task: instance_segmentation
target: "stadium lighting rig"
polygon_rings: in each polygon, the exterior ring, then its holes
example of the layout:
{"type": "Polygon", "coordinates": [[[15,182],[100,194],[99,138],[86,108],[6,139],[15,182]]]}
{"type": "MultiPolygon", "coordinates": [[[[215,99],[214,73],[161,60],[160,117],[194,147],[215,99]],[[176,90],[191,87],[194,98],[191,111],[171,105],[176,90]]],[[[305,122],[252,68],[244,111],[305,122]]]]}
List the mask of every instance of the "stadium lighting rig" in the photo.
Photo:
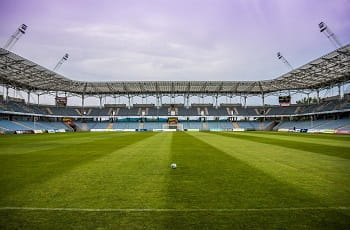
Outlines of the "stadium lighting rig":
{"type": "Polygon", "coordinates": [[[342,46],[337,37],[336,36],[324,22],[320,22],[319,24],[319,28],[321,33],[325,34],[325,35],[336,48],[340,48],[342,46]]]}
{"type": "Polygon", "coordinates": [[[22,35],[24,35],[28,26],[24,24],[20,25],[22,26],[19,26],[15,33],[11,36],[4,46],[3,48],[7,50],[10,50],[17,42],[22,35]]]}
{"type": "Polygon", "coordinates": [[[284,56],[279,52],[277,54],[277,58],[283,62],[286,66],[292,70],[294,70],[294,69],[284,56]]]}
{"type": "Polygon", "coordinates": [[[68,60],[69,56],[69,55],[67,52],[60,60],[54,68],[53,71],[57,71],[62,65],[64,62],[68,60]]]}

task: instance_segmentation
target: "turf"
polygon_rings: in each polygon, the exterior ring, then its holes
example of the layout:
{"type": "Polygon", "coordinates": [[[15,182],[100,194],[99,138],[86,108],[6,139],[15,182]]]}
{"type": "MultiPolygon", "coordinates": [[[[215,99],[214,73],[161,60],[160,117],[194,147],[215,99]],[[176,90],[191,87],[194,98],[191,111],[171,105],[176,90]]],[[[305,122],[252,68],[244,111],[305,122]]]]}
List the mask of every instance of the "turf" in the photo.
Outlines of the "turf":
{"type": "Polygon", "coordinates": [[[165,229],[350,229],[350,137],[331,135],[290,134],[255,132],[234,133],[214,132],[194,132],[156,133],[147,132],[143,133],[77,133],[30,135],[0,135],[0,228],[17,229],[165,229]],[[178,168],[174,170],[169,167],[172,162],[177,163],[178,168]]]}

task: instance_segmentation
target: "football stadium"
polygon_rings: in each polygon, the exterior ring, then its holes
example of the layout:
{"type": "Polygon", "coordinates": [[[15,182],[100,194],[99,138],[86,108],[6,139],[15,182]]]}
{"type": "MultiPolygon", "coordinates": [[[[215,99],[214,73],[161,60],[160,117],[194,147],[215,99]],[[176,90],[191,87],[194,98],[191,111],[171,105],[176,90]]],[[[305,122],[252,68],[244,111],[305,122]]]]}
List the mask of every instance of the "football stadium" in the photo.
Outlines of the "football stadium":
{"type": "Polygon", "coordinates": [[[279,51],[275,58],[277,63],[287,68],[283,73],[274,77],[252,80],[236,77],[231,81],[213,75],[210,80],[191,79],[131,80],[119,78],[108,80],[76,78],[60,72],[69,64],[70,54],[66,53],[52,70],[15,47],[22,42],[30,31],[30,25],[21,23],[0,51],[0,229],[350,229],[350,44],[341,43],[329,26],[321,21],[315,25],[319,37],[329,43],[331,50],[306,61],[295,68],[279,51]]]}

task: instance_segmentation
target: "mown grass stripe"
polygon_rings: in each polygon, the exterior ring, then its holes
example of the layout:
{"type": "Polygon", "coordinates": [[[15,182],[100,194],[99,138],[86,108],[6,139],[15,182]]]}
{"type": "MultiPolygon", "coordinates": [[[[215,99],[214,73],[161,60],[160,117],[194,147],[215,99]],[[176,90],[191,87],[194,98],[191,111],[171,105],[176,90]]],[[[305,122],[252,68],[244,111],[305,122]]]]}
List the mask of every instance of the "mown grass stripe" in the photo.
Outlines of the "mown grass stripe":
{"type": "Polygon", "coordinates": [[[321,140],[323,139],[330,140],[332,139],[338,141],[346,141],[346,142],[350,140],[350,135],[329,134],[321,134],[307,133],[287,132],[278,132],[270,131],[266,132],[260,131],[254,131],[254,133],[260,133],[269,136],[279,136],[298,137],[305,139],[309,139],[309,138],[313,139],[315,138],[321,140]]]}
{"type": "Polygon", "coordinates": [[[312,143],[290,140],[284,140],[282,141],[278,139],[269,137],[255,136],[247,134],[237,133],[232,133],[224,132],[226,133],[213,132],[213,134],[234,138],[249,141],[271,145],[280,146],[285,148],[289,148],[321,154],[348,159],[350,159],[350,147],[334,146],[312,143]]]}
{"type": "MultiPolygon", "coordinates": [[[[87,162],[42,183],[29,186],[22,191],[7,198],[6,201],[0,203],[0,206],[44,206],[49,205],[54,207],[67,206],[84,206],[108,208],[113,207],[117,208],[140,207],[146,208],[150,207],[155,208],[160,208],[164,207],[166,197],[166,184],[164,181],[170,165],[168,158],[170,150],[170,146],[171,136],[165,133],[157,133],[151,136],[102,156],[92,161],[87,162]]],[[[113,143],[113,139],[108,141],[110,145],[121,143],[113,143]]],[[[97,151],[104,146],[99,145],[95,147],[97,151]]],[[[150,133],[139,133],[142,137],[150,133]]]]}
{"type": "Polygon", "coordinates": [[[109,136],[108,138],[98,139],[91,138],[91,141],[72,145],[68,147],[65,145],[55,145],[55,148],[44,150],[34,151],[28,154],[0,155],[0,161],[2,165],[0,168],[0,183],[1,187],[0,194],[0,201],[6,199],[5,197],[20,191],[27,186],[31,186],[34,184],[39,184],[58,176],[68,171],[87,163],[102,157],[112,152],[125,147],[149,137],[156,135],[155,133],[137,133],[139,134],[120,136],[109,136]],[[15,180],[12,178],[18,178],[15,180]]]}
{"type": "Polygon", "coordinates": [[[313,136],[309,136],[306,139],[304,135],[279,135],[278,133],[274,133],[274,135],[269,134],[260,132],[254,132],[256,131],[252,132],[247,132],[242,134],[247,134],[253,136],[263,137],[267,137],[277,139],[282,141],[282,142],[286,140],[289,141],[291,140],[294,141],[309,143],[313,143],[317,144],[340,147],[350,147],[349,142],[350,144],[350,135],[348,139],[336,139],[330,138],[328,139],[324,138],[320,139],[316,136],[320,134],[314,134],[313,136]]]}
{"type": "Polygon", "coordinates": [[[322,202],[310,194],[304,192],[297,187],[279,180],[259,169],[215,147],[196,137],[186,133],[174,133],[172,145],[172,161],[178,164],[177,170],[172,170],[168,177],[168,195],[169,199],[167,207],[172,207],[176,209],[191,208],[230,208],[239,207],[250,208],[257,205],[265,207],[278,206],[282,204],[287,207],[292,205],[305,206],[315,205],[323,206],[322,202]]]}
{"type": "Polygon", "coordinates": [[[309,194],[313,197],[322,200],[326,206],[337,205],[350,204],[350,199],[349,195],[350,190],[349,177],[349,167],[350,161],[346,159],[324,155],[301,151],[296,149],[290,149],[272,145],[255,143],[250,141],[209,133],[190,133],[195,137],[248,164],[266,173],[277,180],[281,181],[309,194]]]}

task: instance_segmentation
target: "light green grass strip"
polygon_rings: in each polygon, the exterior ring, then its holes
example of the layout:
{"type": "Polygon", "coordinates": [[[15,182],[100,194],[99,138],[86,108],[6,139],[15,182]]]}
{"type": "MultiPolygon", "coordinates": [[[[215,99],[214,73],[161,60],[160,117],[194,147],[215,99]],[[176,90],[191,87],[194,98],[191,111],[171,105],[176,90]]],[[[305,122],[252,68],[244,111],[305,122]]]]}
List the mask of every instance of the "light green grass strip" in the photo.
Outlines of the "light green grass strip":
{"type": "Polygon", "coordinates": [[[189,134],[219,149],[227,154],[243,161],[254,167],[263,171],[270,175],[274,178],[282,182],[290,184],[309,193],[318,198],[327,205],[334,205],[345,206],[350,205],[350,160],[342,158],[307,152],[288,148],[284,148],[280,146],[271,145],[230,137],[200,132],[202,133],[191,133],[189,134]]]}
{"type": "MultiPolygon", "coordinates": [[[[135,207],[139,208],[142,203],[142,208],[155,207],[155,208],[162,207],[165,202],[166,196],[166,186],[163,182],[166,175],[169,170],[170,163],[168,159],[170,154],[171,139],[171,135],[161,133],[150,136],[150,133],[140,133],[136,135],[149,137],[120,149],[116,150],[80,165],[69,170],[40,184],[34,184],[29,186],[17,193],[12,194],[6,198],[7,206],[35,206],[58,207],[67,207],[71,206],[80,207],[108,207],[131,208],[135,207]]],[[[97,153],[105,147],[101,144],[118,146],[118,138],[114,138],[98,144],[95,149],[91,150],[97,153]]],[[[72,151],[71,155],[75,155],[72,151]]],[[[124,138],[123,141],[128,140],[124,138]]]]}
{"type": "Polygon", "coordinates": [[[291,141],[289,140],[308,143],[325,145],[334,146],[339,147],[337,146],[350,147],[350,135],[348,136],[335,136],[331,137],[327,136],[320,136],[323,134],[299,134],[291,133],[288,135],[282,135],[279,133],[274,133],[250,132],[246,132],[242,133],[237,133],[235,134],[242,135],[247,135],[261,137],[265,137],[277,139],[283,141],[291,141]],[[335,137],[340,137],[338,138],[333,138],[335,137]]]}
{"type": "Polygon", "coordinates": [[[63,133],[49,134],[27,135],[6,135],[0,136],[0,146],[1,150],[0,155],[5,155],[24,154],[31,153],[44,150],[48,151],[48,150],[59,147],[64,148],[68,148],[73,145],[78,144],[87,143],[98,140],[113,138],[120,136],[133,135],[137,135],[137,133],[113,133],[110,132],[106,133],[63,133]]]}

